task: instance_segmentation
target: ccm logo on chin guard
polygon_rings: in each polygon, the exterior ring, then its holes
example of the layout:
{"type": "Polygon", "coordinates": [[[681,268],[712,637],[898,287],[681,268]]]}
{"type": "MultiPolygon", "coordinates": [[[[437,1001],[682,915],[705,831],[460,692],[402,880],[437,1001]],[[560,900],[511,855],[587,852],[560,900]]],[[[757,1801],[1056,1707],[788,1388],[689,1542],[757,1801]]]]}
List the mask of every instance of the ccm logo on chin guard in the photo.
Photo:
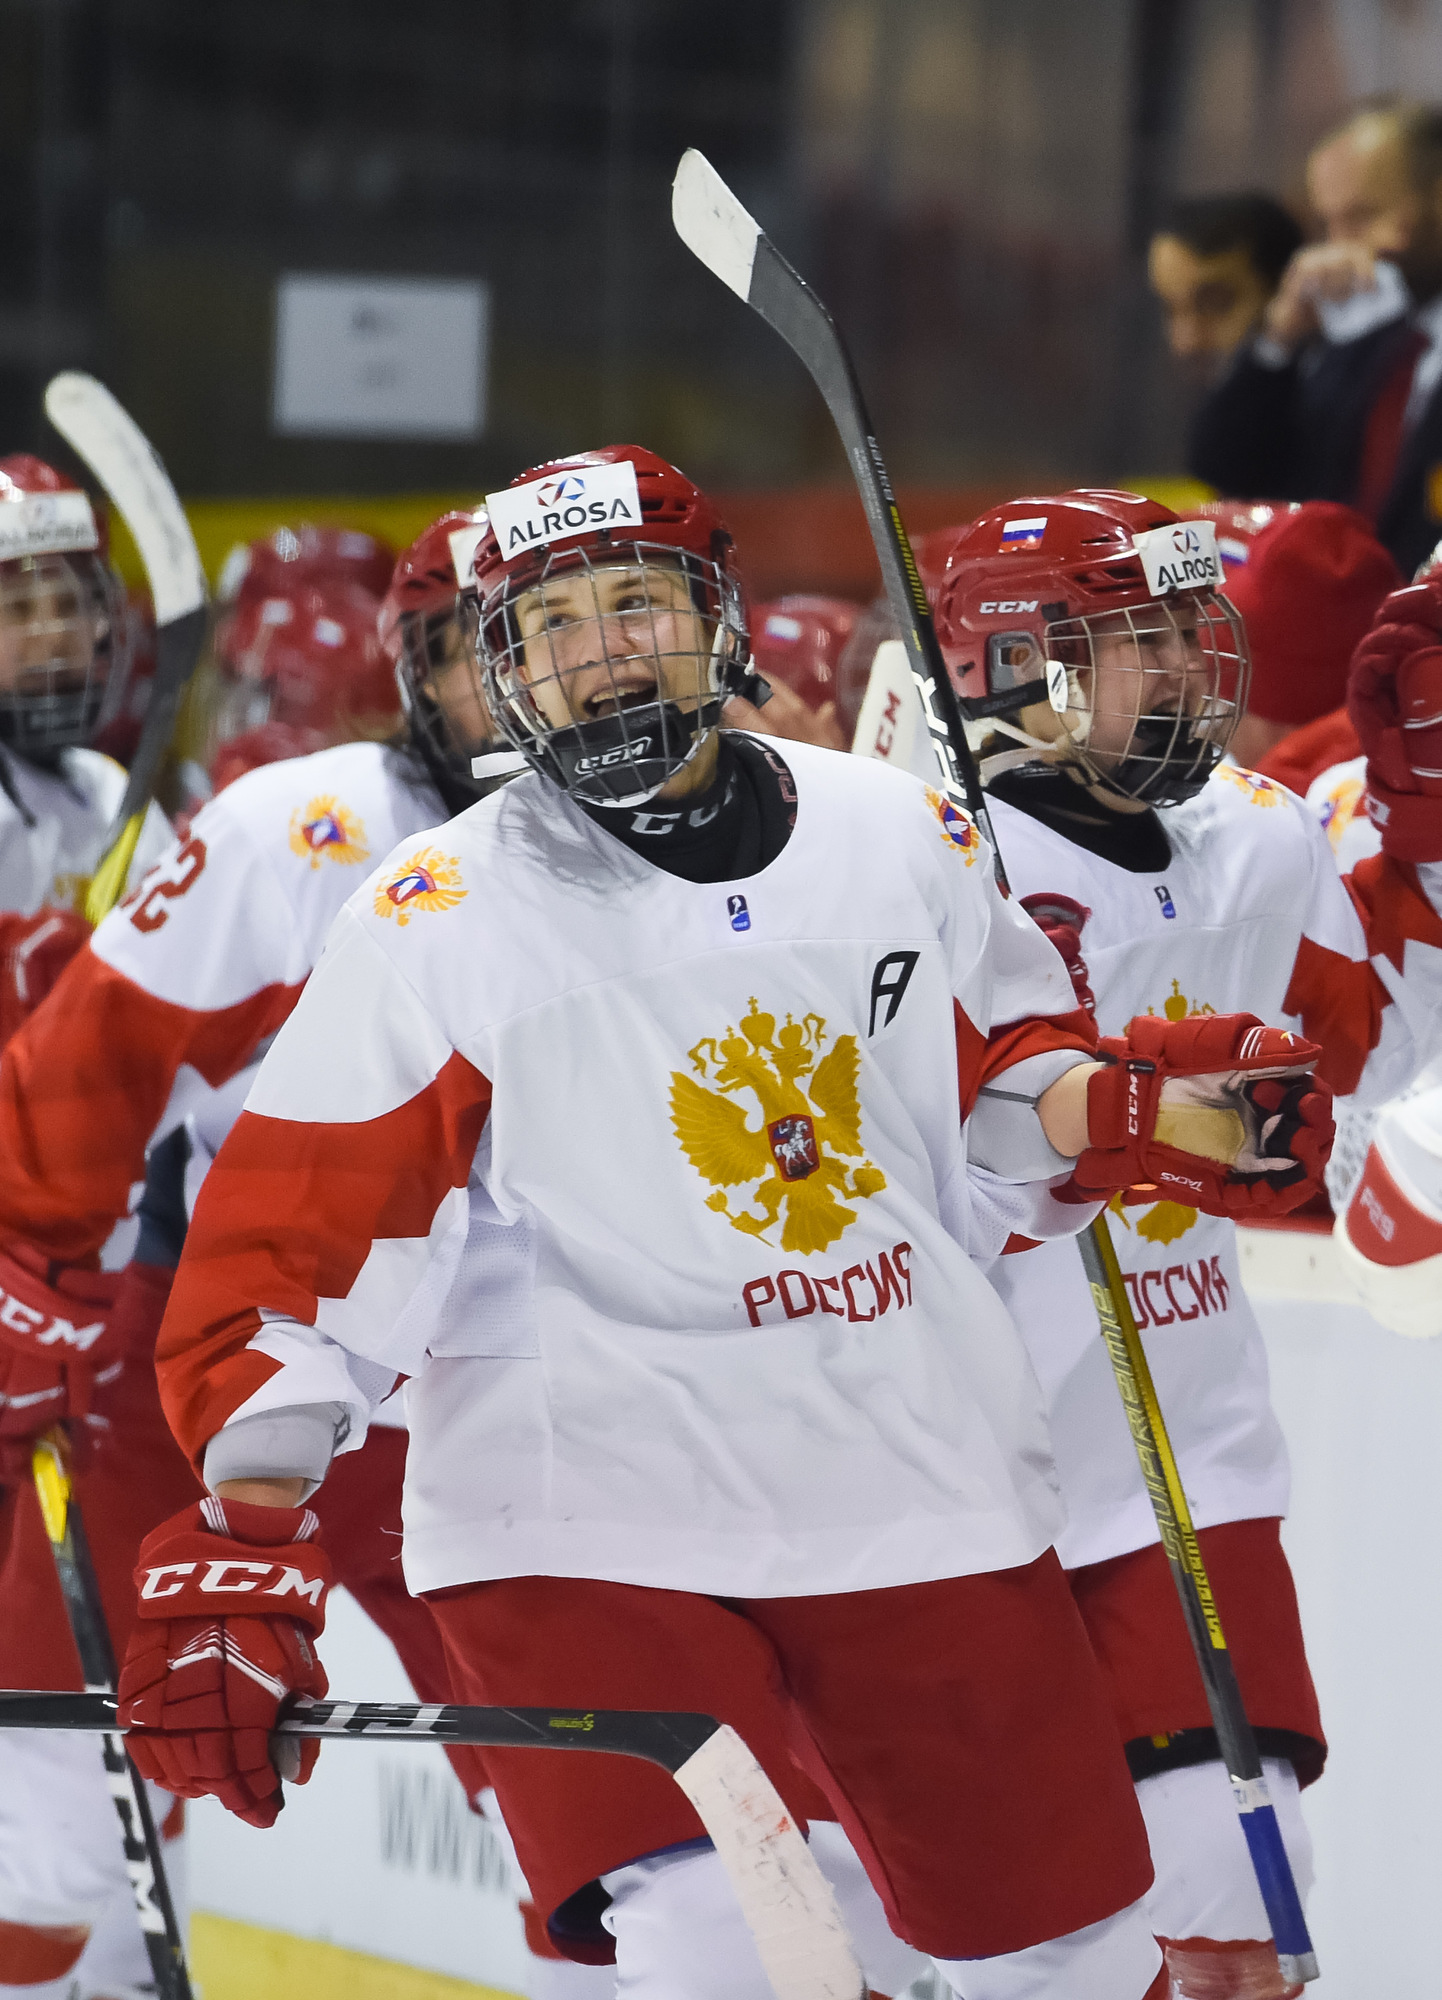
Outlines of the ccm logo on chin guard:
{"type": "Polygon", "coordinates": [[[291,1594],[319,1606],[325,1588],[322,1577],[307,1578],[300,1569],[279,1563],[226,1558],[204,1563],[190,1562],[162,1564],[148,1568],[139,1594],[142,1601],[174,1597],[191,1588],[207,1594],[253,1594],[278,1600],[291,1594]],[[203,1568],[204,1573],[195,1584],[185,1582],[203,1568]]]}
{"type": "Polygon", "coordinates": [[[576,768],[579,774],[637,760],[650,753],[650,740],[648,735],[633,742],[621,745],[598,756],[578,758],[576,768]]]}
{"type": "Polygon", "coordinates": [[[998,600],[984,602],[979,605],[979,615],[1009,615],[1036,612],[1039,605],[1039,600],[998,600]]]}
{"type": "Polygon", "coordinates": [[[104,1332],[105,1320],[99,1320],[85,1327],[78,1327],[63,1317],[48,1318],[43,1312],[0,1290],[0,1324],[11,1331],[32,1338],[37,1346],[53,1346],[59,1344],[86,1352],[104,1332]]]}

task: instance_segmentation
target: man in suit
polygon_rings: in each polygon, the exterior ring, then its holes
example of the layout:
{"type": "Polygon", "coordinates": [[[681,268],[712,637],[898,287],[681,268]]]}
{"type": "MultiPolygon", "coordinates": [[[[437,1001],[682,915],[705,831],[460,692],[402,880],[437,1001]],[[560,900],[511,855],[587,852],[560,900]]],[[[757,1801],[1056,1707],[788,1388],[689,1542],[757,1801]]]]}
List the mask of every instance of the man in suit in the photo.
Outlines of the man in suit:
{"type": "Polygon", "coordinates": [[[1405,573],[1412,571],[1442,535],[1442,108],[1379,100],[1359,108],[1315,149],[1308,162],[1308,191],[1326,238],[1295,253],[1257,333],[1200,405],[1189,438],[1188,469],[1229,496],[1339,500],[1367,515],[1405,573]]]}

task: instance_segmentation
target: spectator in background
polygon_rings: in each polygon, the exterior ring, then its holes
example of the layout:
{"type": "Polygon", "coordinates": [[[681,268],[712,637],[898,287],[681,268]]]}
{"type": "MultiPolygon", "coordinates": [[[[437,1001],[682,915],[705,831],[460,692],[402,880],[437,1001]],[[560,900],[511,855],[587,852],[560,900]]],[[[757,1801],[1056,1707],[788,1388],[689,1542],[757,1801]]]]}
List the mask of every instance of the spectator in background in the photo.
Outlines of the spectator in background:
{"type": "Polygon", "coordinates": [[[1292,731],[1342,707],[1351,655],[1384,598],[1404,580],[1362,515],[1337,503],[1215,503],[1195,509],[1196,518],[1213,520],[1226,576],[1224,592],[1244,617],[1252,659],[1252,674],[1246,710],[1231,741],[1230,756],[1240,765],[1256,768],[1292,731]]]}
{"type": "Polygon", "coordinates": [[[1308,162],[1308,192],[1327,239],[1295,253],[1253,339],[1249,340],[1194,417],[1187,469],[1236,497],[1327,498],[1354,506],[1368,517],[1404,571],[1413,570],[1435,542],[1442,517],[1442,109],[1396,100],[1364,104],[1315,148],[1308,162]]]}
{"type": "Polygon", "coordinates": [[[1303,232],[1294,217],[1274,198],[1256,191],[1190,197],[1175,202],[1151,242],[1148,259],[1149,282],[1163,309],[1169,351],[1188,376],[1201,383],[1215,382],[1239,347],[1256,334],[1283,274],[1303,241],[1303,232]]]}

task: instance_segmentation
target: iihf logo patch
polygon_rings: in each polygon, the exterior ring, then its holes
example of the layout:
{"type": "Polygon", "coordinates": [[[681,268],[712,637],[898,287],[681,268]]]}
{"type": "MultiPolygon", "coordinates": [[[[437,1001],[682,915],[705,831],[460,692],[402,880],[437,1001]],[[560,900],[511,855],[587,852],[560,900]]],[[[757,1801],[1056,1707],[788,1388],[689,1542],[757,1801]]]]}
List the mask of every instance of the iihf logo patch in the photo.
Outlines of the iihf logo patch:
{"type": "Polygon", "coordinates": [[[1155,886],[1154,893],[1159,903],[1161,915],[1165,918],[1173,920],[1176,916],[1176,908],[1168,887],[1163,884],[1155,886]]]}
{"type": "Polygon", "coordinates": [[[736,894],[728,897],[727,906],[731,927],[734,931],[743,932],[749,930],[751,922],[745,895],[736,894]]]}
{"type": "Polygon", "coordinates": [[[459,860],[427,847],[402,861],[388,879],[378,886],[374,898],[374,910],[379,917],[395,917],[399,927],[405,928],[414,911],[443,911],[452,908],[466,897],[459,860]]]}

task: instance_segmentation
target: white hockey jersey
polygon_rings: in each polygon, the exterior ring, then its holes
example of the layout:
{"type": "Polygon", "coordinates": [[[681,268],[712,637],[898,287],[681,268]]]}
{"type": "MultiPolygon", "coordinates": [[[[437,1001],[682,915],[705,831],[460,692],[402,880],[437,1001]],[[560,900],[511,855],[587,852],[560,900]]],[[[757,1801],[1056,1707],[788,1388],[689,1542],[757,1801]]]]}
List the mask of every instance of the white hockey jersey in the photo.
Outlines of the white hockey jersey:
{"type": "MultiPolygon", "coordinates": [[[[0,786],[0,909],[28,916],[45,907],[82,911],[92,876],[103,852],[104,841],[124,793],[127,773],[109,757],[90,749],[74,748],[60,752],[53,771],[1,750],[7,783],[0,786]]],[[[137,881],[171,839],[171,828],[158,807],[150,806],[130,872],[130,882],[137,881]]]]}
{"type": "MultiPolygon", "coordinates": [[[[1366,1101],[1381,1101],[1414,1071],[1424,1052],[1403,1009],[1386,1005],[1388,979],[1402,985],[1402,969],[1381,958],[1390,876],[1371,904],[1348,895],[1318,820],[1285,788],[1232,767],[1222,767],[1194,801],[1161,812],[1173,855],[1161,874],[1133,874],[1084,850],[1012,807],[993,802],[994,824],[1015,894],[1064,893],[1089,911],[1080,939],[1102,1034],[1117,1034],[1137,1014],[1255,1013],[1268,1022],[1298,1026],[1328,1047],[1334,1079],[1366,1101]]],[[[1288,1455],[1269,1400],[1265,1349],[1239,1274],[1234,1225],[1165,1201],[1148,1208],[1112,1206],[1108,1219],[1197,1525],[1285,1514],[1288,1500],[1288,1455]]],[[[1156,1541],[1155,1524],[1076,1248],[1060,1242],[1001,1258],[991,1275],[1026,1338],[1045,1391],[1069,1523],[1058,1544],[1067,1567],[1096,1562],[1156,1541]]],[[[1413,987],[1436,990],[1434,949],[1411,940],[1399,952],[1413,987]]],[[[1422,904],[1410,916],[1424,927],[1431,914],[1422,904]]]]}
{"type": "MultiPolygon", "coordinates": [[[[105,919],[71,969],[66,1009],[42,1009],[0,1053],[0,1240],[23,1240],[62,1260],[84,1261],[96,1253],[130,1203],[150,1143],[192,1115],[208,1150],[218,1147],[244,1096],[242,1077],[291,1008],[346,897],[396,841],[433,822],[443,807],[414,760],[373,743],[356,743],[256,769],[230,786],[198,814],[186,839],[169,843],[128,899],[105,919]]],[[[103,809],[113,809],[124,774],[88,753],[70,753],[106,769],[103,809]]]]}
{"type": "Polygon", "coordinates": [[[526,776],[437,832],[404,844],[347,907],[201,1193],[158,1357],[167,1412],[193,1457],[224,1423],[297,1406],[346,1404],[357,1445],[371,1405],[399,1372],[410,1375],[405,1567],[413,1591],[512,1574],[578,1575],[737,1595],[810,1594],[907,1582],[1028,1562],[1052,1541],[1060,1516],[1038,1391],[1019,1338],[962,1244],[969,1218],[963,1120],[983,1080],[1021,1060],[1089,1046],[1062,963],[1015,904],[1001,900],[973,824],[907,776],[788,743],[799,803],[791,841],[763,871],[739,881],[695,885],[647,865],[543,781],[526,776]]]}

